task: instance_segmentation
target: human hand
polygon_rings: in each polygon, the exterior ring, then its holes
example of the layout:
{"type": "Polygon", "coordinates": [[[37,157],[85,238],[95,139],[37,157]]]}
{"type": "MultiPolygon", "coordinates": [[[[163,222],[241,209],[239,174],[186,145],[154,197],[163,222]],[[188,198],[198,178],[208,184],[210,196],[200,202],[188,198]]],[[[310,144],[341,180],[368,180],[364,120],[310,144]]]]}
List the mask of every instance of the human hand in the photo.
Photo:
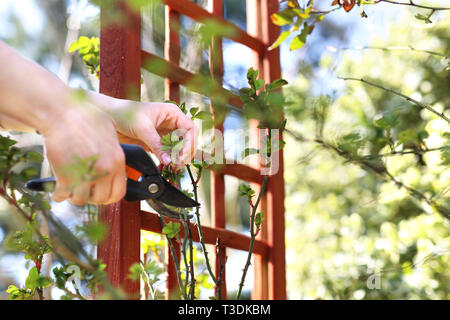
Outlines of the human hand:
{"type": "Polygon", "coordinates": [[[87,202],[95,204],[107,204],[117,202],[124,197],[126,190],[125,158],[117,137],[113,122],[109,116],[87,101],[82,101],[75,103],[70,103],[64,107],[64,113],[48,121],[45,131],[41,132],[44,136],[48,159],[52,165],[57,181],[56,189],[52,199],[58,202],[69,198],[74,205],[82,205],[87,202]],[[76,163],[95,156],[97,160],[92,162],[92,167],[90,171],[94,172],[94,177],[80,177],[76,163]]]}
{"type": "Polygon", "coordinates": [[[190,162],[194,155],[198,130],[191,119],[182,112],[175,104],[169,103],[142,103],[126,100],[116,99],[95,93],[91,93],[94,102],[113,118],[120,142],[136,144],[154,153],[159,160],[165,165],[169,165],[174,160],[173,165],[178,169],[190,162]],[[167,151],[162,150],[161,137],[176,130],[183,138],[184,142],[183,147],[178,155],[172,159],[167,151]]]}

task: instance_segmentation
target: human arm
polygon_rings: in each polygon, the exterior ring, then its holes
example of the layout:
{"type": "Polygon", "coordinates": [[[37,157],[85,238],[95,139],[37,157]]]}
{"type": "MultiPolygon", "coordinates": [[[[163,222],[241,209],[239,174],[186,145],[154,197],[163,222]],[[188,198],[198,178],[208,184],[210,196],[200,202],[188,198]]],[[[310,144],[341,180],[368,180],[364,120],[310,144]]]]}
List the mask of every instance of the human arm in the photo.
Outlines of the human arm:
{"type": "Polygon", "coordinates": [[[151,151],[167,166],[171,162],[171,157],[161,149],[161,136],[177,129],[184,130],[184,146],[175,164],[178,168],[187,163],[192,159],[195,146],[194,142],[197,132],[193,122],[174,104],[166,103],[141,103],[128,100],[114,98],[90,91],[82,98],[55,76],[34,62],[25,58],[0,41],[0,124],[5,130],[38,131],[44,136],[48,156],[57,177],[57,188],[53,196],[55,200],[60,201],[69,198],[76,204],[82,204],[88,201],[92,203],[103,204],[120,200],[125,192],[124,156],[118,142],[138,144],[151,151]],[[87,181],[77,186],[73,186],[74,179],[67,174],[64,169],[78,158],[85,159],[95,155],[99,157],[93,169],[105,175],[93,181],[87,181]],[[127,121],[123,115],[132,112],[134,121],[127,121]]]}
{"type": "Polygon", "coordinates": [[[100,110],[92,102],[74,99],[73,91],[54,75],[32,61],[23,57],[0,40],[0,123],[5,130],[38,131],[43,135],[49,160],[57,178],[57,187],[52,197],[58,202],[69,198],[75,204],[83,204],[88,201],[92,203],[110,203],[118,201],[124,196],[126,189],[124,156],[119,144],[113,121],[100,110]],[[79,159],[85,159],[93,156],[98,156],[94,168],[97,172],[105,174],[100,178],[92,181],[84,181],[74,186],[75,178],[65,169],[79,159]]]}

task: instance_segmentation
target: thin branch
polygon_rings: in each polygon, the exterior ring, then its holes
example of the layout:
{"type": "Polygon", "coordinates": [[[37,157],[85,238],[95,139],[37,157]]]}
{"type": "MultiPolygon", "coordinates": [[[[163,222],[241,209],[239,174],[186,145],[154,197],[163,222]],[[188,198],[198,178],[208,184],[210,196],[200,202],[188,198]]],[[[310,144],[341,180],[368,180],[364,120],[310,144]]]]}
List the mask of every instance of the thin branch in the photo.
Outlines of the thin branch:
{"type": "MultiPolygon", "coordinates": [[[[203,232],[201,226],[200,216],[199,209],[200,208],[196,207],[195,216],[196,214],[197,224],[196,223],[199,236],[200,242],[205,258],[206,266],[209,274],[211,278],[216,285],[218,284],[218,280],[215,276],[213,271],[211,265],[206,247],[206,244],[204,240],[203,232]]],[[[187,170],[191,181],[193,186],[194,197],[195,201],[199,202],[198,201],[198,185],[197,185],[199,178],[197,178],[197,180],[194,179],[192,172],[189,165],[187,165],[187,170]]],[[[198,177],[200,176],[202,171],[201,167],[199,170],[198,177]]]]}
{"type": "Polygon", "coordinates": [[[189,286],[190,292],[190,298],[191,300],[195,300],[195,288],[196,282],[195,275],[194,256],[193,246],[192,233],[189,227],[188,226],[189,235],[190,263],[191,279],[190,288],[189,286]]]}
{"type": "Polygon", "coordinates": [[[338,147],[331,144],[322,139],[318,138],[314,139],[307,139],[300,135],[288,129],[283,130],[291,135],[294,139],[300,142],[314,142],[319,144],[323,147],[327,149],[331,149],[340,156],[344,158],[349,162],[352,162],[357,164],[368,171],[370,171],[385,178],[394,183],[400,188],[402,188],[409,192],[412,196],[419,200],[424,201],[443,216],[448,219],[450,219],[450,211],[441,205],[437,202],[427,197],[421,192],[407,185],[400,181],[391,174],[384,165],[382,167],[375,164],[371,161],[367,159],[361,158],[356,158],[347,152],[338,148],[338,147]]]}
{"type": "Polygon", "coordinates": [[[433,51],[421,49],[418,49],[411,46],[391,46],[387,47],[369,46],[364,46],[360,47],[346,47],[339,49],[343,51],[347,50],[371,50],[392,51],[412,51],[416,52],[425,53],[432,55],[440,56],[441,57],[445,58],[449,57],[445,54],[433,51]]]}
{"type": "MultiPolygon", "coordinates": [[[[145,264],[142,262],[144,261],[140,261],[141,266],[143,271],[144,271],[143,273],[145,276],[145,282],[147,285],[152,297],[152,300],[157,300],[155,299],[156,295],[156,291],[153,286],[153,284],[149,275],[145,270],[145,264]]],[[[148,296],[145,298],[148,299],[148,296]]]]}
{"type": "Polygon", "coordinates": [[[250,217],[250,233],[251,237],[249,249],[245,266],[244,267],[243,272],[239,286],[236,296],[236,300],[239,300],[241,295],[245,280],[251,261],[253,250],[254,243],[256,238],[254,230],[254,224],[256,213],[258,207],[266,186],[268,179],[268,175],[265,175],[259,192],[257,200],[252,209],[250,217]]]}
{"type": "Polygon", "coordinates": [[[338,7],[327,10],[319,11],[321,10],[315,11],[313,8],[310,12],[310,14],[319,15],[323,15],[328,14],[335,11],[339,10],[343,7],[340,6],[338,7]]]}
{"type": "Polygon", "coordinates": [[[423,154],[428,152],[439,151],[444,149],[450,147],[450,145],[444,145],[444,146],[433,148],[422,149],[412,150],[405,150],[389,152],[390,153],[377,154],[362,156],[363,159],[367,159],[367,160],[385,157],[396,156],[408,154],[414,154],[418,155],[423,154]]]}
{"type": "MultiPolygon", "coordinates": [[[[189,240],[189,234],[188,232],[189,228],[188,219],[185,210],[181,209],[181,214],[183,218],[184,219],[181,219],[183,226],[184,232],[184,236],[183,241],[181,247],[181,256],[183,257],[183,261],[185,268],[185,277],[184,290],[187,290],[190,281],[189,265],[187,259],[187,252],[186,247],[189,240]]],[[[182,190],[181,184],[181,180],[179,175],[176,175],[176,183],[178,187],[179,190],[182,190]]],[[[191,295],[185,291],[185,295],[187,296],[191,295]]],[[[192,237],[191,240],[192,242],[192,237]]]]}
{"type": "Polygon", "coordinates": [[[437,11],[450,10],[450,7],[435,7],[417,4],[415,3],[411,0],[408,1],[410,2],[402,2],[390,0],[378,0],[377,3],[379,3],[383,2],[398,5],[402,5],[407,6],[420,8],[425,9],[433,10],[437,11]]]}
{"type": "Polygon", "coordinates": [[[222,250],[224,250],[224,248],[221,244],[221,240],[219,235],[217,238],[216,245],[216,256],[218,260],[219,270],[217,280],[216,292],[218,300],[222,300],[223,298],[222,294],[223,278],[226,260],[228,259],[225,255],[225,261],[222,261],[222,250]]]}
{"type": "Polygon", "coordinates": [[[425,109],[433,113],[449,123],[450,123],[450,118],[446,117],[444,113],[445,112],[439,112],[434,109],[431,107],[410,97],[405,95],[402,93],[386,87],[380,85],[364,79],[363,78],[343,77],[339,77],[337,78],[346,81],[358,81],[386,91],[390,92],[403,98],[407,101],[412,103],[416,105],[421,108],[425,109]]]}
{"type": "MultiPolygon", "coordinates": [[[[174,261],[174,265],[176,270],[177,279],[180,289],[180,290],[183,294],[183,296],[187,301],[186,291],[183,284],[181,277],[180,265],[179,265],[178,261],[178,257],[172,242],[172,239],[168,237],[166,233],[166,238],[172,257],[174,261]]],[[[158,215],[161,227],[162,228],[163,228],[165,224],[163,219],[161,215],[158,215]]]]}

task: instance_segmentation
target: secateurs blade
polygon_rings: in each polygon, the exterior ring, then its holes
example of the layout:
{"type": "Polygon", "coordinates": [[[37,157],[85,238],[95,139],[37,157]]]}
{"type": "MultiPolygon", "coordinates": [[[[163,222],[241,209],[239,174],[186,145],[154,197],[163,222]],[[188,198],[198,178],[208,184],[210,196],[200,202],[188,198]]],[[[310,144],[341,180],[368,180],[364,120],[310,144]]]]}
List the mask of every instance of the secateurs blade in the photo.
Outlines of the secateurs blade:
{"type": "MultiPolygon", "coordinates": [[[[200,204],[186,195],[163,178],[160,172],[150,156],[146,153],[144,149],[137,145],[125,144],[120,144],[124,152],[126,161],[127,185],[127,190],[124,199],[128,201],[138,201],[145,200],[155,210],[160,214],[172,218],[182,219],[184,215],[169,208],[165,205],[182,208],[198,207],[200,204]]],[[[34,179],[26,182],[26,187],[31,190],[38,191],[53,191],[57,182],[54,176],[49,178],[34,179]]],[[[186,215],[189,219],[191,216],[186,215]]]]}

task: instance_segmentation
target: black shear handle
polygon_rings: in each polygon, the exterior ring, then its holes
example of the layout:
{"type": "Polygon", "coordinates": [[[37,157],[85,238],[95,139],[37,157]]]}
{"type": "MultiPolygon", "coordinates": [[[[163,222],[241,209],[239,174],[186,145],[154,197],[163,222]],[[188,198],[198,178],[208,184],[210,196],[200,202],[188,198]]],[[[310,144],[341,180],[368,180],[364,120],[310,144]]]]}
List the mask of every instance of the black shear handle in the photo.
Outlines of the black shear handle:
{"type": "Polygon", "coordinates": [[[131,144],[120,144],[124,152],[126,161],[126,165],[140,172],[145,176],[156,175],[161,175],[157,167],[154,162],[151,158],[143,148],[137,145],[131,144]]]}
{"type": "MultiPolygon", "coordinates": [[[[145,151],[144,149],[137,145],[127,144],[120,144],[124,152],[126,161],[126,165],[135,169],[141,173],[146,176],[155,175],[159,175],[159,171],[157,167],[149,155],[145,151]]],[[[54,191],[56,187],[56,177],[49,177],[47,178],[41,178],[29,180],[25,185],[25,187],[31,190],[41,192],[45,191],[50,192],[54,191]]]]}
{"type": "Polygon", "coordinates": [[[53,175],[52,177],[44,178],[33,179],[26,182],[25,187],[30,190],[41,192],[45,191],[48,192],[52,192],[55,190],[56,186],[56,179],[53,175]]]}

